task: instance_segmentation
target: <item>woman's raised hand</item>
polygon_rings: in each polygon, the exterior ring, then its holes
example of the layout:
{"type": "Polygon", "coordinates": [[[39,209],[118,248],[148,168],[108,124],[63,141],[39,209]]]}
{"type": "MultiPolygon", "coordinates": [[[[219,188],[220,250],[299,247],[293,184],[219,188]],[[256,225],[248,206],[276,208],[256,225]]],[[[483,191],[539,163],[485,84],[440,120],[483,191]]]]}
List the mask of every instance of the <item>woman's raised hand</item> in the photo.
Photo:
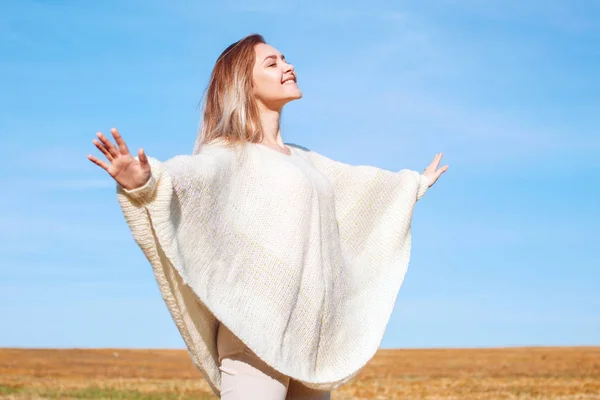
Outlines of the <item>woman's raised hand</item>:
{"type": "Polygon", "coordinates": [[[119,148],[116,148],[101,132],[97,132],[98,139],[94,139],[93,142],[96,146],[106,157],[110,163],[110,165],[89,154],[88,159],[108,172],[111,177],[125,189],[130,190],[143,186],[150,178],[151,174],[151,168],[147,158],[142,148],[138,149],[138,155],[139,161],[134,158],[129,152],[128,147],[116,128],[112,128],[111,132],[119,148]]]}
{"type": "Polygon", "coordinates": [[[433,160],[429,166],[424,170],[423,174],[429,178],[429,187],[431,187],[437,180],[450,166],[446,165],[439,169],[437,169],[441,160],[443,152],[442,154],[441,152],[436,154],[433,160]]]}

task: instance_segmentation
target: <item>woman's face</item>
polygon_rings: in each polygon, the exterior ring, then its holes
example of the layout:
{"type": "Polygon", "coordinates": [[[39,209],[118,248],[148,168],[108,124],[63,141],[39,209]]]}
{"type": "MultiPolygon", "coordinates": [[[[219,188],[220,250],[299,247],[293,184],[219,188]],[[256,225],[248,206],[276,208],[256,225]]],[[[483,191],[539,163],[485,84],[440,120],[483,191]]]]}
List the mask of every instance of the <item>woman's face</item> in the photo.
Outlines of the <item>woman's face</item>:
{"type": "Polygon", "coordinates": [[[257,100],[269,109],[275,110],[279,110],[288,102],[302,97],[302,93],[296,82],[296,75],[294,71],[294,67],[285,60],[284,56],[273,47],[267,44],[260,43],[254,46],[256,59],[253,71],[253,90],[257,100]]]}

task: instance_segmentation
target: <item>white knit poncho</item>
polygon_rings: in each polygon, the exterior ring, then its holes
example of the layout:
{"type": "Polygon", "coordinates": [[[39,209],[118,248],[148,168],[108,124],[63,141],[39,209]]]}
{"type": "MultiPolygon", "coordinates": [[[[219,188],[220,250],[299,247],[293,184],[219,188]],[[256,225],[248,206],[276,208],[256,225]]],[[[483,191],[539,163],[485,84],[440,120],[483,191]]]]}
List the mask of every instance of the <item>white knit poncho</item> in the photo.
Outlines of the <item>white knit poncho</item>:
{"type": "Polygon", "coordinates": [[[126,190],[117,184],[117,197],[133,237],[151,264],[163,298],[183,338],[193,362],[206,379],[215,395],[220,396],[220,374],[216,341],[218,321],[222,322],[268,365],[309,387],[320,390],[332,390],[354,378],[378,350],[409,263],[411,243],[410,225],[415,204],[426,192],[430,182],[425,175],[406,169],[394,172],[370,166],[354,166],[333,160],[299,146],[287,144],[293,154],[289,156],[261,144],[249,143],[244,147],[227,148],[220,140],[203,146],[198,154],[176,156],[163,163],[149,156],[152,173],[150,180],[141,188],[126,190]]]}

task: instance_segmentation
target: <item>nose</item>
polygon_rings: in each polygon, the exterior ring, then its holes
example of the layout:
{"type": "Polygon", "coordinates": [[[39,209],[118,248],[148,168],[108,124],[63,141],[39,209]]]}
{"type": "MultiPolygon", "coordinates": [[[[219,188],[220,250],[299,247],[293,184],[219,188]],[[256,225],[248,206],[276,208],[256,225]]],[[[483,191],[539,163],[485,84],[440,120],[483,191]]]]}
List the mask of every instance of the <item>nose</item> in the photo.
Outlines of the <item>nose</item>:
{"type": "Polygon", "coordinates": [[[290,71],[294,71],[295,70],[293,65],[289,63],[286,62],[286,64],[288,67],[287,69],[286,67],[286,72],[292,70],[290,71]]]}

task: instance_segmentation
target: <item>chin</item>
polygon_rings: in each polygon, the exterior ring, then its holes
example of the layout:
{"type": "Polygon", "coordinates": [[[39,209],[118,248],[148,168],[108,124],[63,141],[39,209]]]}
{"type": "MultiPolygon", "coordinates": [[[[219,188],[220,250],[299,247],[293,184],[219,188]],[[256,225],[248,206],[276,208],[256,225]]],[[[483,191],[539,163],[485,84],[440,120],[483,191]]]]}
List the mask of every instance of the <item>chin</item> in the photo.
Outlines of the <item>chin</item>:
{"type": "Polygon", "coordinates": [[[281,100],[285,103],[288,103],[292,101],[297,100],[301,98],[302,98],[302,93],[299,91],[297,95],[289,96],[287,96],[283,99],[281,100]]]}
{"type": "Polygon", "coordinates": [[[295,100],[301,99],[303,95],[301,91],[299,90],[294,93],[286,93],[286,95],[279,98],[272,98],[269,104],[282,106],[286,104],[295,100]]]}
{"type": "Polygon", "coordinates": [[[299,88],[295,94],[290,96],[289,98],[292,100],[298,99],[302,98],[303,95],[300,89],[299,88]]]}

